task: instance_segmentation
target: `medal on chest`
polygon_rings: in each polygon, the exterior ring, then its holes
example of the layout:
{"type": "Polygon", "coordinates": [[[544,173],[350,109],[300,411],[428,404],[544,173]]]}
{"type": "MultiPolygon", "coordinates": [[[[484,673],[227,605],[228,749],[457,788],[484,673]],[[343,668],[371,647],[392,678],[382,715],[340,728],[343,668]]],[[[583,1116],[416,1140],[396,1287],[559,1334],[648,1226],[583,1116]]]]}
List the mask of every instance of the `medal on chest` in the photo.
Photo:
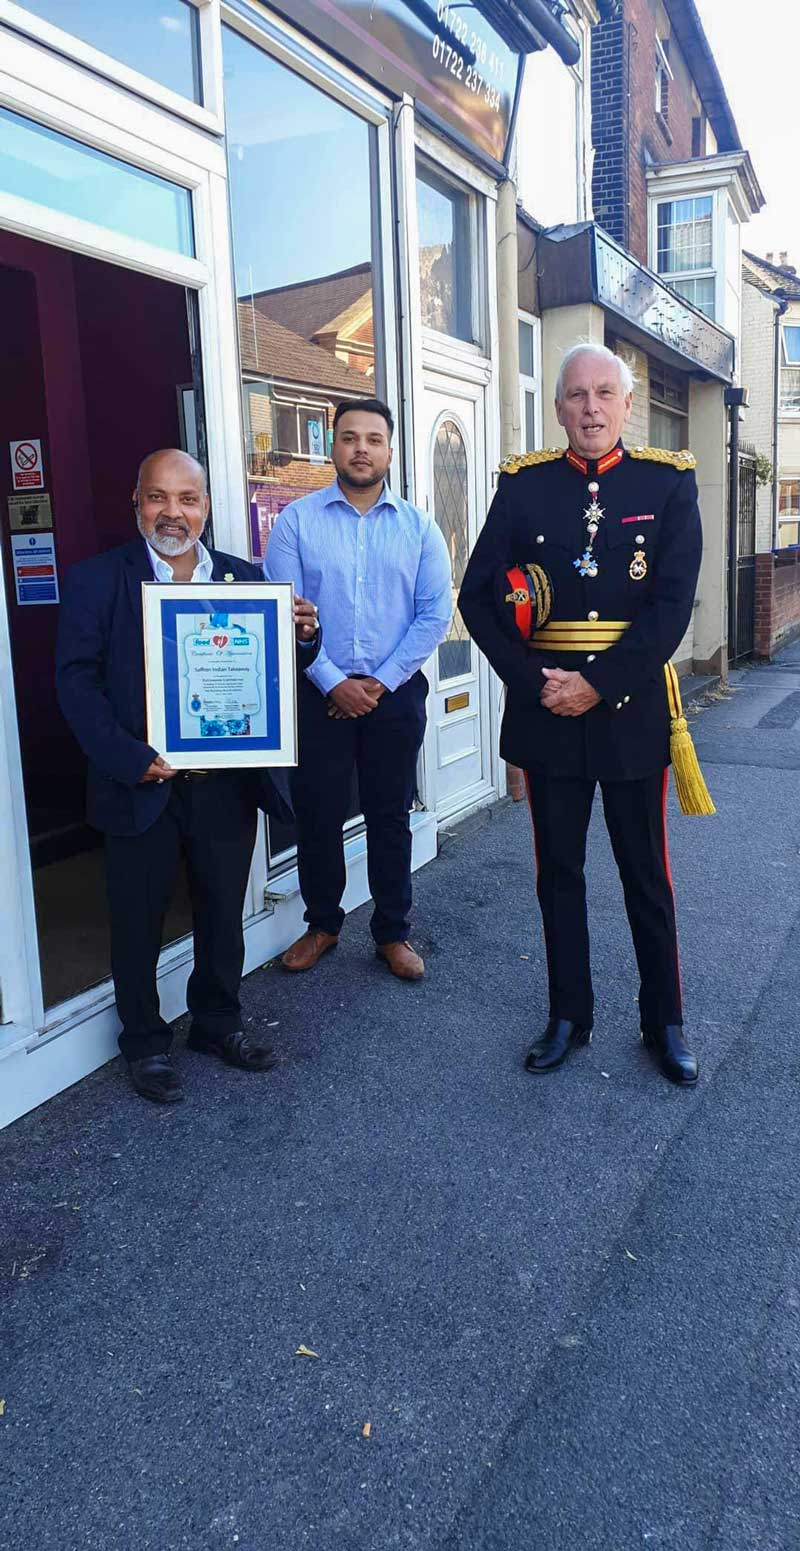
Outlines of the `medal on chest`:
{"type": "Polygon", "coordinates": [[[604,516],[604,510],[598,505],[599,484],[593,480],[588,486],[590,505],[584,510],[584,518],[587,536],[587,543],[582,555],[573,561],[574,566],[582,577],[594,578],[598,573],[597,559],[593,550],[594,541],[598,531],[600,523],[604,516]]]}

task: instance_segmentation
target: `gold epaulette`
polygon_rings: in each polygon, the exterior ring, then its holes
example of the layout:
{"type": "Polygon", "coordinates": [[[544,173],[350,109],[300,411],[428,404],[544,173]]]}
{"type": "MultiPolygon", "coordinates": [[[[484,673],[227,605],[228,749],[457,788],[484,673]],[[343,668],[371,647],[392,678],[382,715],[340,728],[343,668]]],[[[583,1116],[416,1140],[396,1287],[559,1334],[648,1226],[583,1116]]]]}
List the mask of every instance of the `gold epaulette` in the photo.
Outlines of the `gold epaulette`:
{"type": "Polygon", "coordinates": [[[503,460],[499,467],[499,473],[506,474],[515,474],[522,468],[534,466],[563,458],[567,449],[559,448],[548,448],[511,456],[503,460]]]}
{"type": "Polygon", "coordinates": [[[672,451],[662,448],[646,447],[627,448],[629,456],[635,459],[644,459],[673,466],[681,472],[696,468],[696,457],[688,450],[672,451]]]}

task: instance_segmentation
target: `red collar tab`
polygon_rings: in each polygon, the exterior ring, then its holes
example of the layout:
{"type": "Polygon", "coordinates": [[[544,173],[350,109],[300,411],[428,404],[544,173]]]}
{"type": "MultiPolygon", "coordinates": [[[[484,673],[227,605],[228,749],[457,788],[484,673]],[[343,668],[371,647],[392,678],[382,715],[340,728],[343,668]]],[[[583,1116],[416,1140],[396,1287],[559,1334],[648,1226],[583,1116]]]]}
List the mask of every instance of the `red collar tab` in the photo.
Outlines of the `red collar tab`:
{"type": "Polygon", "coordinates": [[[618,446],[614,448],[598,461],[596,471],[598,475],[602,475],[620,463],[624,455],[623,447],[618,446]]]}
{"type": "Polygon", "coordinates": [[[566,457],[571,466],[585,476],[589,474],[590,468],[594,466],[594,471],[599,477],[619,464],[624,456],[624,450],[622,446],[617,446],[611,450],[598,461],[596,465],[592,465],[575,453],[571,447],[567,450],[566,457]]]}

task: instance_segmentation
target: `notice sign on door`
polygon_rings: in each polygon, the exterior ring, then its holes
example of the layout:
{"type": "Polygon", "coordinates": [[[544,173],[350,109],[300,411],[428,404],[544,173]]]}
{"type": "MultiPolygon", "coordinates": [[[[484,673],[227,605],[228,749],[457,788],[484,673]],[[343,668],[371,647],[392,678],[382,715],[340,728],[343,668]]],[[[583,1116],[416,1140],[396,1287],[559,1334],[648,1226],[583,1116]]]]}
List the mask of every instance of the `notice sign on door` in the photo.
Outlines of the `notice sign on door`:
{"type": "Polygon", "coordinates": [[[17,602],[21,605],[56,604],[59,600],[53,532],[41,532],[34,534],[11,534],[11,542],[17,602]]]}
{"type": "Polygon", "coordinates": [[[14,491],[38,490],[43,489],[44,483],[41,448],[41,442],[38,438],[9,442],[14,491]]]}

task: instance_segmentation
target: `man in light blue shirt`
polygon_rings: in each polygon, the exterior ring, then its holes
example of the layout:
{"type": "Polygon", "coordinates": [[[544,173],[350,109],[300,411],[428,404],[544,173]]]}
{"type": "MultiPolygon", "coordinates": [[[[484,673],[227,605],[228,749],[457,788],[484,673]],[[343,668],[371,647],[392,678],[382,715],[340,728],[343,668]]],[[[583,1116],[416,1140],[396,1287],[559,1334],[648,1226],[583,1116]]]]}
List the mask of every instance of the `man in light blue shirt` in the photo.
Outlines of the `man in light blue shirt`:
{"type": "Polygon", "coordinates": [[[409,812],[413,802],[417,759],[425,730],[427,683],[421,668],[447,632],[453,608],[450,559],[436,521],[393,494],[385,482],[392,456],[393,419],[387,406],[377,399],[339,404],[335,415],[332,455],[338,479],[283,509],[269,539],[263,570],[268,581],[293,581],[296,592],[317,605],[324,632],[323,645],[302,677],[299,696],[300,760],[292,785],[298,836],[298,866],[308,931],[282,957],[287,970],[308,970],[337,942],[344,916],[341,905],[346,879],[342,832],[356,771],[367,832],[368,874],[374,905],[371,927],[377,952],[399,978],[419,980],[424,972],[423,962],[407,941],[411,902],[411,839],[409,812]]]}

